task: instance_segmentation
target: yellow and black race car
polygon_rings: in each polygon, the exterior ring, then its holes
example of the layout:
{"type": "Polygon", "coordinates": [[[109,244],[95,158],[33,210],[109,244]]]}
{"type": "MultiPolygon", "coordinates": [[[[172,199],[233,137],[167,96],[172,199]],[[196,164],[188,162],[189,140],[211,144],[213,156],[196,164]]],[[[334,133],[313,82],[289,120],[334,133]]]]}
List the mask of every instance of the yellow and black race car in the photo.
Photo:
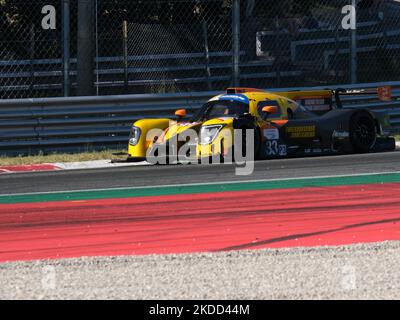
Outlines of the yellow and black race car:
{"type": "MultiPolygon", "coordinates": [[[[296,156],[348,153],[362,153],[395,150],[395,139],[389,135],[390,124],[388,114],[384,112],[377,112],[367,109],[359,109],[343,108],[340,96],[371,93],[371,91],[322,90],[306,91],[272,92],[249,88],[230,88],[224,93],[212,98],[190,119],[186,120],[186,109],[176,110],[176,119],[145,119],[137,121],[133,124],[129,141],[128,160],[144,160],[149,153],[161,146],[168,146],[173,139],[179,141],[177,145],[178,150],[186,140],[178,138],[190,129],[198,134],[198,138],[191,144],[197,158],[219,156],[224,157],[231,151],[235,143],[234,129],[241,129],[244,137],[247,128],[254,132],[254,157],[263,159],[296,156]],[[150,130],[159,133],[149,135],[150,130]]],[[[374,89],[374,93],[381,92],[374,89]]]]}

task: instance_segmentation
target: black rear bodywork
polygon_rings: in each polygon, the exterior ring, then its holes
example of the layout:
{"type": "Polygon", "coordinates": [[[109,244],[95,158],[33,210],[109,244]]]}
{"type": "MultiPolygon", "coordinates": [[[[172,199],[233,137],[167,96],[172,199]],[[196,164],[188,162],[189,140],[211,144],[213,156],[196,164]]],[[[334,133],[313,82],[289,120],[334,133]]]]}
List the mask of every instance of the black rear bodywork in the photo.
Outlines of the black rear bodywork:
{"type": "Polygon", "coordinates": [[[390,136],[390,120],[387,112],[375,112],[368,109],[344,109],[340,100],[341,89],[332,93],[336,98],[336,106],[326,113],[322,115],[317,115],[310,112],[308,116],[302,116],[289,119],[285,125],[271,123],[279,132],[278,139],[271,140],[267,138],[262,144],[258,151],[259,158],[273,158],[293,156],[300,156],[330,154],[359,153],[390,151],[395,150],[395,138],[390,136]]]}

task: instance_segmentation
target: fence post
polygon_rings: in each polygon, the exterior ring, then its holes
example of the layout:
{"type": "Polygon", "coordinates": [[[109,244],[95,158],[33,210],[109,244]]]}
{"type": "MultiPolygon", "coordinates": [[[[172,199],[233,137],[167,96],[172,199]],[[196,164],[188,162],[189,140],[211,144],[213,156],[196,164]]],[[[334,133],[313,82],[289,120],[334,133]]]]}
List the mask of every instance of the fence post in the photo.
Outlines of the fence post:
{"type": "Polygon", "coordinates": [[[233,55],[232,78],[233,86],[240,86],[240,71],[239,67],[240,59],[240,0],[233,0],[232,15],[232,47],[233,55]]]}
{"type": "Polygon", "coordinates": [[[123,21],[123,57],[124,77],[124,81],[125,93],[128,93],[129,89],[129,84],[128,65],[128,21],[124,20],[126,21],[123,21]]]}
{"type": "Polygon", "coordinates": [[[30,92],[32,93],[34,89],[35,83],[35,53],[36,49],[35,44],[35,25],[32,23],[30,26],[29,32],[30,54],[30,92]]]}
{"type": "Polygon", "coordinates": [[[276,27],[277,25],[276,31],[276,35],[275,40],[276,38],[275,45],[275,60],[274,64],[276,65],[276,81],[277,87],[281,87],[281,58],[282,54],[281,41],[281,28],[279,20],[279,16],[276,16],[276,27]]]}
{"type": "Polygon", "coordinates": [[[355,17],[351,17],[354,18],[356,22],[355,23],[356,25],[354,29],[351,29],[351,45],[350,52],[351,52],[350,56],[351,82],[353,84],[357,83],[357,7],[356,0],[351,0],[351,4],[353,7],[355,11],[355,17]]]}
{"type": "Polygon", "coordinates": [[[63,51],[62,55],[63,73],[63,95],[66,97],[70,96],[70,0],[62,0],[62,45],[63,51]]]}
{"type": "Polygon", "coordinates": [[[77,60],[77,96],[85,96],[94,95],[94,26],[95,22],[94,15],[95,13],[94,0],[78,0],[78,37],[77,60]]]}
{"type": "Polygon", "coordinates": [[[203,32],[204,44],[205,64],[205,66],[207,81],[208,88],[211,92],[212,88],[211,78],[210,59],[209,49],[208,40],[208,25],[206,20],[203,20],[202,26],[203,32]]]}

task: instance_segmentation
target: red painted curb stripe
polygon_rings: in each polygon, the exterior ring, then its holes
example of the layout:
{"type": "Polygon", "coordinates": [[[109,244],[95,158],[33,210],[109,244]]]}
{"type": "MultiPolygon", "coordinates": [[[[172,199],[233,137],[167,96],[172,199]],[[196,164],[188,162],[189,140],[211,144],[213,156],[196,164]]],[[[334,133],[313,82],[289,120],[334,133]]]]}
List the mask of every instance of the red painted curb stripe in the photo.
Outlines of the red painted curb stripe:
{"type": "Polygon", "coordinates": [[[241,249],[275,248],[305,246],[338,245],[389,240],[400,240],[400,183],[378,185],[366,185],[275,190],[244,191],[212,194],[182,195],[119,199],[113,199],[0,205],[0,261],[13,260],[23,260],[88,256],[135,255],[215,251],[241,249]]]}
{"type": "Polygon", "coordinates": [[[60,170],[61,168],[55,165],[51,164],[34,164],[32,165],[27,165],[7,166],[0,166],[0,171],[8,173],[19,172],[41,171],[45,171],[60,170]]]}

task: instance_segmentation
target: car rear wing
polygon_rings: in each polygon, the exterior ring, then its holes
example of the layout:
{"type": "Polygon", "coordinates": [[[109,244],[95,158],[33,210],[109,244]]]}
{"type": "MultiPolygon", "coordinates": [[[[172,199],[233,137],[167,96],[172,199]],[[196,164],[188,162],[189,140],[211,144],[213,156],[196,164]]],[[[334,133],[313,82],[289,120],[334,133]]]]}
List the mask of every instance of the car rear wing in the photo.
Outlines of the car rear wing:
{"type": "Polygon", "coordinates": [[[368,89],[348,89],[340,88],[333,90],[329,89],[321,90],[315,90],[303,91],[299,90],[295,91],[281,92],[279,94],[297,102],[309,110],[321,114],[325,113],[335,108],[343,108],[343,105],[341,97],[346,96],[376,95],[379,100],[384,101],[392,101],[392,87],[388,86],[380,87],[368,89]]]}
{"type": "Polygon", "coordinates": [[[392,101],[392,87],[388,86],[384,86],[386,87],[382,87],[367,89],[349,89],[339,88],[335,90],[334,91],[334,95],[336,103],[337,108],[343,108],[342,100],[341,99],[342,96],[352,96],[373,95],[377,95],[377,98],[382,101],[392,101]]]}

